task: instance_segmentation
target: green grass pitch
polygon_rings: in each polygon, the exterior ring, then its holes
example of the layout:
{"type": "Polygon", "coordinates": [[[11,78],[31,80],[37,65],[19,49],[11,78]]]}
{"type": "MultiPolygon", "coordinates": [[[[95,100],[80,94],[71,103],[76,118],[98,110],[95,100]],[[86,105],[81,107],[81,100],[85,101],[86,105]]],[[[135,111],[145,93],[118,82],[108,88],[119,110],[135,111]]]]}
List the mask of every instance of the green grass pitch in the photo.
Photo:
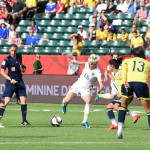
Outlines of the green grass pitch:
{"type": "MultiPolygon", "coordinates": [[[[61,106],[60,104],[36,103],[28,103],[28,112],[27,117],[28,121],[33,125],[31,126],[21,126],[21,116],[20,105],[13,103],[12,105],[8,105],[3,119],[2,120],[3,125],[5,125],[5,128],[0,128],[0,150],[41,150],[45,149],[50,150],[142,150],[149,149],[150,145],[150,141],[149,139],[150,135],[150,131],[148,126],[147,117],[142,106],[129,106],[129,109],[140,112],[141,117],[136,124],[132,124],[132,117],[128,116],[126,118],[124,131],[123,135],[123,139],[116,139],[117,130],[106,130],[111,125],[109,120],[105,109],[106,105],[92,105],[91,112],[89,116],[89,124],[91,127],[90,129],[86,129],[86,128],[82,126],[83,113],[84,109],[84,105],[72,104],[68,105],[66,115],[62,114],[61,106]],[[51,127],[50,120],[53,115],[59,115],[63,121],[60,127],[51,127]]],[[[116,119],[118,113],[115,111],[116,119]]]]}

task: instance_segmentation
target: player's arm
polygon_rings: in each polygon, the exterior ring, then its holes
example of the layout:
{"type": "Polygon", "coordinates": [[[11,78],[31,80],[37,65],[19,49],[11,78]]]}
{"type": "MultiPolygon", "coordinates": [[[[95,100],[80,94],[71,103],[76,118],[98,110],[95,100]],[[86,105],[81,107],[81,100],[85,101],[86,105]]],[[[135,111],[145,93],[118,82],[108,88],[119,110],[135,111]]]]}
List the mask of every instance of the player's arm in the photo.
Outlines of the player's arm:
{"type": "Polygon", "coordinates": [[[73,60],[69,59],[69,63],[70,62],[73,64],[81,65],[85,65],[86,62],[74,62],[73,60]]]}
{"type": "Polygon", "coordinates": [[[113,75],[109,73],[108,72],[108,77],[114,81],[115,81],[115,79],[113,75]]]}
{"type": "Polygon", "coordinates": [[[97,90],[97,94],[101,94],[99,93],[104,89],[104,85],[103,85],[102,81],[98,81],[99,83],[100,88],[97,90]]]}

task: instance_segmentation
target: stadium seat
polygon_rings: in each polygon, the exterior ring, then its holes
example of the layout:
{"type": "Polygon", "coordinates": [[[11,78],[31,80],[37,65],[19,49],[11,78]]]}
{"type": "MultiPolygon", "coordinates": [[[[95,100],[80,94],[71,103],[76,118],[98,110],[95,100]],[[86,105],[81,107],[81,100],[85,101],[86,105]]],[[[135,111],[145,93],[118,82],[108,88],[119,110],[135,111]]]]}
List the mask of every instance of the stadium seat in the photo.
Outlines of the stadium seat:
{"type": "Polygon", "coordinates": [[[19,26],[30,26],[30,20],[21,20],[18,25],[19,26]]]}
{"type": "Polygon", "coordinates": [[[61,40],[58,44],[59,47],[65,47],[69,46],[69,42],[67,41],[61,40]]]}
{"type": "Polygon", "coordinates": [[[115,17],[113,19],[115,20],[120,19],[118,20],[122,19],[121,20],[125,18],[125,14],[118,14],[113,16],[115,17]]]}
{"type": "Polygon", "coordinates": [[[76,6],[75,8],[71,7],[67,9],[67,13],[72,14],[76,13],[76,12],[78,8],[76,6]]]}
{"type": "Polygon", "coordinates": [[[58,27],[55,29],[55,33],[64,33],[66,31],[66,27],[58,27]]]}
{"type": "Polygon", "coordinates": [[[133,13],[128,13],[126,14],[125,15],[125,19],[128,20],[134,20],[135,14],[133,13]]]}
{"type": "Polygon", "coordinates": [[[63,26],[69,26],[70,22],[69,20],[61,20],[59,24],[59,26],[65,27],[63,26]]]}
{"type": "Polygon", "coordinates": [[[101,41],[97,41],[95,40],[90,42],[90,47],[100,47],[101,41]]]}
{"type": "Polygon", "coordinates": [[[93,49],[91,48],[86,48],[88,49],[83,48],[82,51],[84,52],[81,52],[85,55],[97,54],[96,53],[94,47],[93,49]]]}
{"type": "Polygon", "coordinates": [[[19,53],[24,54],[33,54],[34,53],[33,48],[34,47],[20,47],[18,50],[19,53]]]}
{"type": "Polygon", "coordinates": [[[76,12],[77,13],[78,13],[82,14],[86,12],[86,8],[80,7],[82,8],[78,8],[76,12]]]}
{"type": "Polygon", "coordinates": [[[84,19],[89,20],[89,19],[91,15],[91,14],[86,13],[84,16],[84,19]]]}
{"type": "Polygon", "coordinates": [[[69,26],[73,26],[78,27],[76,26],[81,25],[81,21],[77,20],[71,20],[73,21],[69,22],[69,26]]]}
{"type": "Polygon", "coordinates": [[[9,52],[9,47],[5,47],[7,48],[0,47],[0,54],[8,54],[9,52]]]}
{"type": "Polygon", "coordinates": [[[50,20],[52,15],[54,15],[50,13],[48,14],[43,13],[41,16],[41,19],[44,20],[50,20]]]}
{"type": "Polygon", "coordinates": [[[132,21],[130,20],[125,20],[122,22],[122,26],[130,26],[131,28],[132,24],[132,21]]]}
{"type": "Polygon", "coordinates": [[[47,45],[47,41],[39,40],[41,41],[37,42],[36,47],[42,47],[47,45]]]}
{"type": "Polygon", "coordinates": [[[49,26],[52,21],[51,22],[48,20],[38,20],[37,23],[38,26],[49,26]]]}
{"type": "Polygon", "coordinates": [[[145,34],[148,30],[148,27],[146,26],[141,27],[143,28],[139,28],[140,33],[141,33],[145,34]]]}
{"type": "Polygon", "coordinates": [[[11,44],[11,42],[7,40],[0,40],[0,46],[4,46],[9,47],[11,44]]]}
{"type": "Polygon", "coordinates": [[[57,13],[54,17],[53,19],[56,20],[62,20],[64,18],[65,14],[59,14],[57,13]]]}
{"type": "Polygon", "coordinates": [[[99,48],[101,49],[96,49],[95,52],[97,55],[108,55],[109,53],[109,49],[107,48],[99,48]]]}
{"type": "Polygon", "coordinates": [[[56,47],[57,48],[51,47],[45,47],[45,49],[43,49],[41,53],[45,55],[51,54],[52,55],[60,55],[59,49],[56,47]]]}
{"type": "Polygon", "coordinates": [[[60,33],[55,33],[49,38],[52,40],[60,40],[63,35],[60,33]]]}
{"type": "Polygon", "coordinates": [[[114,41],[110,43],[110,47],[121,47],[122,46],[122,42],[120,41],[114,41]]]}
{"type": "Polygon", "coordinates": [[[114,48],[110,48],[110,51],[111,53],[116,52],[120,55],[123,55],[130,54],[131,50],[130,48],[117,48],[119,49],[116,48],[112,49],[114,48]]]}
{"type": "Polygon", "coordinates": [[[74,14],[63,14],[63,15],[62,19],[67,20],[72,20],[74,18],[74,14]]]}
{"type": "Polygon", "coordinates": [[[93,7],[85,7],[86,11],[86,13],[90,13],[93,14],[93,11],[97,8],[93,7]]]}
{"type": "Polygon", "coordinates": [[[51,33],[55,32],[56,28],[57,27],[53,27],[47,26],[49,27],[45,28],[43,32],[46,33],[51,33]]]}
{"type": "Polygon", "coordinates": [[[91,42],[92,41],[85,40],[87,41],[83,41],[84,47],[89,47],[91,42]]]}
{"type": "Polygon", "coordinates": [[[84,18],[84,14],[82,14],[76,13],[73,18],[75,20],[82,20],[84,18]]]}
{"type": "Polygon", "coordinates": [[[69,46],[68,50],[67,48],[62,49],[64,48],[60,48],[59,51],[60,54],[65,53],[72,53],[72,50],[69,46]]]}
{"type": "Polygon", "coordinates": [[[121,47],[124,48],[129,48],[130,46],[131,41],[126,41],[128,42],[122,42],[122,43],[121,47]]]}
{"type": "Polygon", "coordinates": [[[149,22],[148,20],[144,21],[146,20],[143,20],[139,22],[143,25],[141,26],[148,26],[149,22]]]}
{"type": "Polygon", "coordinates": [[[122,20],[120,19],[116,20],[113,20],[112,23],[114,26],[121,26],[122,24],[122,20]]]}
{"type": "Polygon", "coordinates": [[[49,26],[59,26],[60,25],[60,21],[58,20],[52,20],[50,21],[49,22],[49,26]]]}
{"type": "Polygon", "coordinates": [[[30,33],[22,33],[21,36],[21,38],[25,39],[29,34],[30,33]]]}
{"type": "Polygon", "coordinates": [[[69,35],[71,34],[66,33],[61,36],[61,40],[69,40],[69,35]]]}
{"type": "Polygon", "coordinates": [[[50,42],[47,42],[45,46],[46,47],[52,47],[50,46],[54,47],[57,47],[59,42],[55,40],[50,40],[50,42]]]}
{"type": "Polygon", "coordinates": [[[102,41],[100,45],[100,47],[106,48],[110,47],[111,41],[102,41]]]}
{"type": "Polygon", "coordinates": [[[52,38],[53,33],[44,33],[42,36],[43,38],[52,39],[51,36],[52,38]]]}
{"type": "Polygon", "coordinates": [[[89,20],[83,20],[77,25],[80,25],[88,27],[89,25],[89,20]]]}
{"type": "Polygon", "coordinates": [[[118,26],[120,27],[115,27],[117,31],[117,33],[121,33],[121,28],[124,27],[127,33],[129,33],[131,32],[129,31],[133,29],[130,27],[120,26],[122,27],[118,26]]]}
{"type": "Polygon", "coordinates": [[[28,31],[27,27],[20,26],[19,25],[16,29],[17,32],[22,33],[29,33],[29,29],[28,31]]]}
{"type": "Polygon", "coordinates": [[[114,18],[114,14],[107,14],[109,17],[109,19],[113,20],[114,18]]]}
{"type": "Polygon", "coordinates": [[[77,31],[77,27],[67,27],[65,32],[68,33],[76,33],[77,31]]]}

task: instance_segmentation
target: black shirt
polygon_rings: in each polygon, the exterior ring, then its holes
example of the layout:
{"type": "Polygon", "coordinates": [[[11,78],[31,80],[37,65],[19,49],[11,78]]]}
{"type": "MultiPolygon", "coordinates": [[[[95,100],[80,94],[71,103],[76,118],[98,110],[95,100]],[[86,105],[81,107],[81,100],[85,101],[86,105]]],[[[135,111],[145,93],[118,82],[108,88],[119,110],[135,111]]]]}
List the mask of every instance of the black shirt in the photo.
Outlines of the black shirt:
{"type": "Polygon", "coordinates": [[[14,4],[12,8],[13,11],[14,9],[14,12],[18,12],[24,9],[25,5],[21,3],[16,3],[18,4],[14,4]]]}

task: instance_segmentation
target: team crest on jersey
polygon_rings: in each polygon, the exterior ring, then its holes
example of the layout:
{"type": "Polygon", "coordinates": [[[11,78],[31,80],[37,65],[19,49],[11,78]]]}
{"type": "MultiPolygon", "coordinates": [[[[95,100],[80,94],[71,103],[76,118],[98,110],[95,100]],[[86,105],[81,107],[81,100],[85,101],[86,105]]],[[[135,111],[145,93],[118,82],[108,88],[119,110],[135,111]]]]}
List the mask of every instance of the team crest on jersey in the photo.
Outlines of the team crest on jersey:
{"type": "Polygon", "coordinates": [[[94,76],[95,75],[92,71],[91,75],[94,76]]]}
{"type": "Polygon", "coordinates": [[[2,65],[5,65],[6,63],[6,61],[4,61],[3,60],[2,65]]]}
{"type": "Polygon", "coordinates": [[[11,67],[11,71],[15,71],[15,67],[11,67]]]}

